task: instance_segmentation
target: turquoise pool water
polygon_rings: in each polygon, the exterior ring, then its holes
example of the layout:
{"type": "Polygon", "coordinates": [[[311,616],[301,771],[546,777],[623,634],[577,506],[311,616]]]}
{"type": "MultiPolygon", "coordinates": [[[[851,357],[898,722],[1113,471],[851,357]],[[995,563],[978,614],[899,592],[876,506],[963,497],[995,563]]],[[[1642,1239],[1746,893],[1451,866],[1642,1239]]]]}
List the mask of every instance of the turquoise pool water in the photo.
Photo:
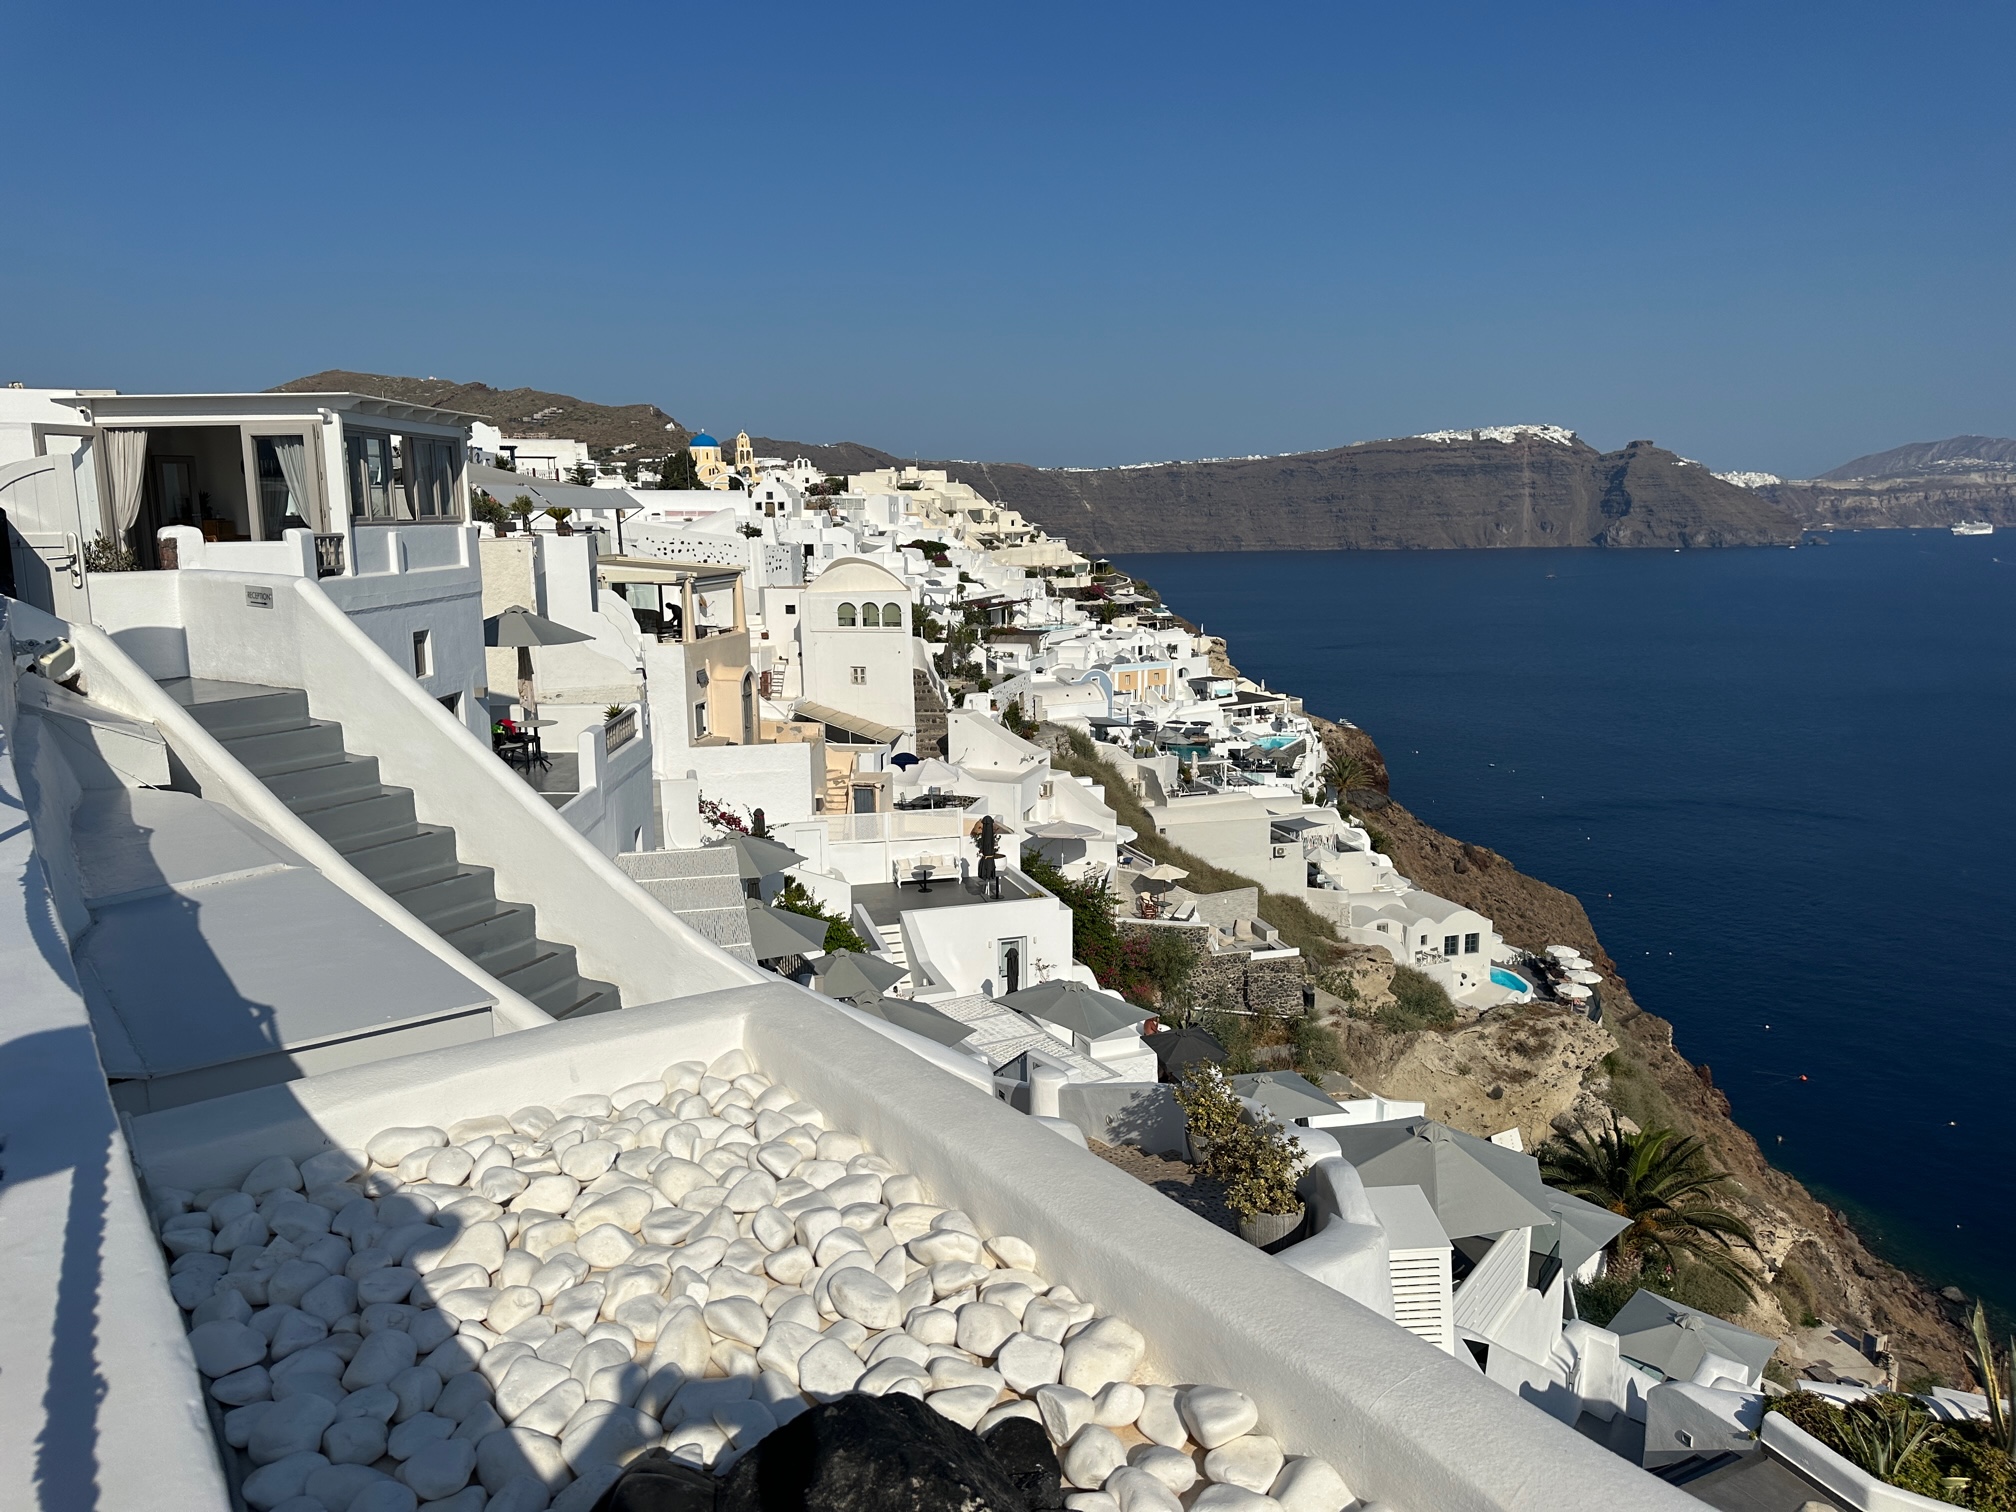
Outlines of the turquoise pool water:
{"type": "Polygon", "coordinates": [[[1296,743],[1305,737],[1289,734],[1264,736],[1255,739],[1253,743],[1259,747],[1271,750],[1283,748],[1296,743]]]}
{"type": "Polygon", "coordinates": [[[1505,968],[1493,966],[1489,974],[1492,983],[1508,990],[1522,992],[1530,992],[1532,988],[1530,983],[1516,973],[1505,968]]]}

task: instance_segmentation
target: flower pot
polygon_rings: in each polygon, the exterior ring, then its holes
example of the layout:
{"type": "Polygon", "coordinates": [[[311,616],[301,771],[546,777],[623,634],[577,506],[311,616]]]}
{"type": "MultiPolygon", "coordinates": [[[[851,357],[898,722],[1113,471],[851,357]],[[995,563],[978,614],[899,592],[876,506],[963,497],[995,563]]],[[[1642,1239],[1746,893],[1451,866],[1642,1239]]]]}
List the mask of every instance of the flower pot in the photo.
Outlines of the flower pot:
{"type": "Polygon", "coordinates": [[[497,538],[504,538],[510,534],[510,527],[507,521],[496,521],[492,523],[493,536],[497,538]]]}
{"type": "Polygon", "coordinates": [[[1188,1147],[1188,1157],[1190,1164],[1201,1168],[1207,1163],[1214,1142],[1209,1139],[1186,1133],[1186,1139],[1188,1147]]]}
{"type": "Polygon", "coordinates": [[[1305,1210],[1299,1207],[1290,1213],[1280,1214],[1261,1213],[1249,1218],[1241,1218],[1239,1224],[1240,1237],[1253,1246],[1267,1249],[1287,1239],[1301,1227],[1305,1210]]]}

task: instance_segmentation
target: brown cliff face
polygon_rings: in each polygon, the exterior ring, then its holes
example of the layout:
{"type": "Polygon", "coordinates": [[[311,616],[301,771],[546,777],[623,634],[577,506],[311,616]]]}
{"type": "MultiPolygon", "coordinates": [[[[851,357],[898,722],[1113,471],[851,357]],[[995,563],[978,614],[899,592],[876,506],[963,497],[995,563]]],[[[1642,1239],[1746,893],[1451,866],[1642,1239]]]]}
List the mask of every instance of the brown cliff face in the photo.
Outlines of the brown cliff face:
{"type": "Polygon", "coordinates": [[[1964,520],[1982,520],[2001,527],[2016,527],[2016,440],[1965,434],[1937,442],[1913,443],[1853,460],[1814,479],[1765,486],[1758,493],[1795,515],[1803,525],[1831,524],[1849,528],[1942,528],[1964,520]]]}
{"type": "Polygon", "coordinates": [[[1467,548],[1564,546],[1677,547],[1771,544],[1796,539],[1797,524],[1775,505],[1645,441],[1605,454],[1585,444],[1526,436],[1510,441],[1401,439],[1283,457],[1166,464],[1152,467],[1074,471],[996,464],[937,464],[991,497],[999,497],[1082,552],[1467,548]]]}
{"type": "Polygon", "coordinates": [[[1970,1381],[1957,1313],[1921,1281],[1875,1256],[1842,1217],[1765,1158],[1753,1136],[1736,1124],[1707,1067],[1691,1064],[1674,1047],[1672,1023],[1639,1007],[1576,897],[1522,873],[1501,854],[1443,835],[1389,797],[1384,760],[1365,731],[1318,721],[1328,746],[1354,754],[1367,768],[1376,789],[1353,797],[1402,873],[1429,890],[1487,915],[1509,942],[1538,952],[1551,944],[1575,945],[1603,972],[1604,1024],[1546,1009],[1514,1011],[1447,1034],[1390,1035],[1362,1022],[1349,1025],[1344,1039],[1352,1075],[1378,1093],[1426,1101],[1431,1115],[1482,1137],[1517,1123],[1529,1146],[1564,1109],[1569,1121],[1602,1116],[1606,1105],[1640,1121],[1657,1121],[1702,1138],[1714,1163],[1736,1179],[1733,1204],[1757,1231],[1771,1285],[1739,1322],[1789,1341],[1808,1307],[1834,1325],[1888,1335],[1900,1382],[1928,1372],[1956,1386],[1970,1381]]]}

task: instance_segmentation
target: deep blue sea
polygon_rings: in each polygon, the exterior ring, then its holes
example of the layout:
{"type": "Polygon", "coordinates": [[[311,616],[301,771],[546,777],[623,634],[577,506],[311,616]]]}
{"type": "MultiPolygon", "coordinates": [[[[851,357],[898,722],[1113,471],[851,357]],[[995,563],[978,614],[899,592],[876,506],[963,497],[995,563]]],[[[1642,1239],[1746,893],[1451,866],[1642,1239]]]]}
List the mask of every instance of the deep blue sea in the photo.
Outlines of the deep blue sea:
{"type": "Polygon", "coordinates": [[[1120,565],[1158,587],[1171,607],[1220,636],[1243,673],[1303,696],[1311,711],[1364,726],[1389,760],[1394,797],[1447,833],[1500,850],[1527,872],[1579,895],[1641,1005],[1673,1021],[1681,1052],[1706,1063],[1768,1155],[1842,1209],[1889,1258],[2016,1312],[2016,656],[2016,535],[1958,539],[1945,532],[1844,532],[1823,547],[1686,551],[1516,550],[1126,556],[1120,565]]]}

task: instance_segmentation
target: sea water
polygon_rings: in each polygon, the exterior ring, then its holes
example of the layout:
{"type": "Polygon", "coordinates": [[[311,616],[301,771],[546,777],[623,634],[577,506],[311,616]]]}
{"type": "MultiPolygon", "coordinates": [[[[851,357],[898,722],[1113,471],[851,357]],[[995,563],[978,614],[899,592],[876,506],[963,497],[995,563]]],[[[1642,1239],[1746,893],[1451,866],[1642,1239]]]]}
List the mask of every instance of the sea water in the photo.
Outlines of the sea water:
{"type": "Polygon", "coordinates": [[[1244,674],[1302,696],[1311,712],[1363,725],[1388,758],[1394,797],[1441,830],[1504,853],[1521,869],[1578,895],[1641,1005],[1673,1021],[1681,1053],[1706,1064],[1768,1156],[1849,1214],[1882,1254],[2016,1311],[2016,659],[2016,539],[1922,531],[1837,533],[1826,546],[1685,551],[1515,550],[1126,556],[1119,564],[1154,585],[1177,612],[1224,638],[1244,674]]]}

